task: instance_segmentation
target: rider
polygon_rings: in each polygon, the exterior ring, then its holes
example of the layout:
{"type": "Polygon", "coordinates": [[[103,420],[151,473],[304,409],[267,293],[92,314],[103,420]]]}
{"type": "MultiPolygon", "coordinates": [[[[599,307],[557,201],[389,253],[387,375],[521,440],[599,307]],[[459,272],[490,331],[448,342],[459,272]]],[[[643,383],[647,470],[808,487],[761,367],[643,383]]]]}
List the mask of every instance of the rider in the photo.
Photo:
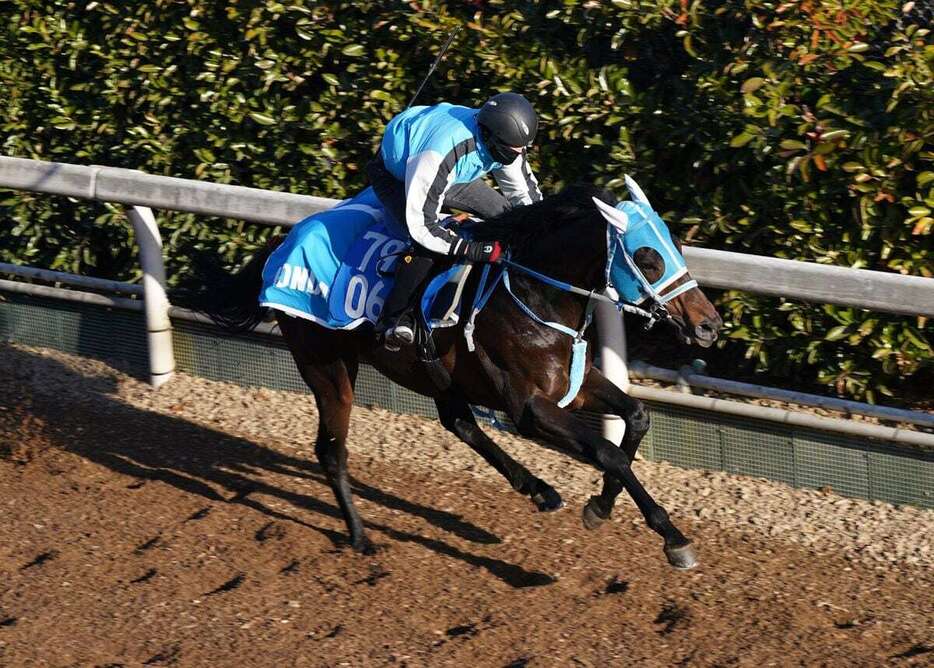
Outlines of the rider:
{"type": "Polygon", "coordinates": [[[387,125],[377,157],[367,165],[367,173],[372,186],[400,235],[413,238],[417,245],[397,265],[396,280],[383,308],[377,332],[384,333],[386,349],[395,350],[414,341],[414,325],[409,309],[414,293],[429,273],[437,254],[464,257],[475,262],[497,262],[503,250],[498,242],[467,241],[438,221],[442,207],[467,211],[483,218],[493,217],[512,207],[532,203],[543,198],[528,164],[526,150],[537,134],[537,117],[530,103],[520,94],[506,92],[492,96],[479,110],[445,103],[412,107],[395,116],[387,125]],[[491,171],[503,194],[497,192],[481,179],[491,171]]]}

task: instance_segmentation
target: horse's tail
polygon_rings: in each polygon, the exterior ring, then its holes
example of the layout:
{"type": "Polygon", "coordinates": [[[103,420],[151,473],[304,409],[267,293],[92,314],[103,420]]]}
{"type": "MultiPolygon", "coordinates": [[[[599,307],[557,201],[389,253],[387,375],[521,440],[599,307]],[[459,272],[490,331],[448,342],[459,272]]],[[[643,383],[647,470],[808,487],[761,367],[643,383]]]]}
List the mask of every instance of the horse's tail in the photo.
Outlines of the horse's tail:
{"type": "Polygon", "coordinates": [[[216,324],[229,333],[245,333],[251,331],[264,320],[269,309],[259,305],[259,297],[262,287],[262,272],[268,258],[281,240],[275,239],[260,250],[236,273],[228,272],[216,256],[203,254],[196,255],[192,265],[192,271],[181,286],[170,291],[170,299],[173,305],[185,307],[209,317],[216,324]]]}

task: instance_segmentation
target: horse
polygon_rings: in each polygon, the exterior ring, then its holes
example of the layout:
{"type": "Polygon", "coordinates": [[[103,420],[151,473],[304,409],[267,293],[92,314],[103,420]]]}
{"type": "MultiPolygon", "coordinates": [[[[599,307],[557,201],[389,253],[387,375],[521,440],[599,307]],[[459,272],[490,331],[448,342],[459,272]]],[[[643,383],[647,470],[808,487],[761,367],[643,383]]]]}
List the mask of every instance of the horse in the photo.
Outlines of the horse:
{"type": "MultiPolygon", "coordinates": [[[[530,498],[539,511],[553,511],[565,505],[556,490],[506,453],[479,426],[470,405],[478,405],[506,413],[520,434],[591,465],[603,473],[602,491],[585,502],[582,518],[586,528],[595,529],[610,517],[617,497],[625,488],[651,529],[663,537],[663,550],[671,566],[684,570],[697,564],[695,548],[638,480],[630,465],[651,422],[644,405],[611,382],[594,365],[590,346],[582,360],[575,360],[574,348],[592,335],[569,337],[567,332],[585,332],[595,297],[613,293],[608,287],[609,234],[623,217],[612,194],[590,185],[578,185],[528,205],[511,209],[492,219],[475,223],[470,230],[475,240],[500,240],[509,250],[509,280],[484,288],[478,271],[468,276],[464,303],[482,289],[487,291],[485,307],[476,316],[471,337],[464,337],[465,323],[435,331],[433,343],[451,382],[443,388],[426,373],[412,346],[392,353],[381,346],[368,325],[345,331],[332,329],[276,309],[275,319],[302,378],[313,393],[320,419],[314,449],[342,512],[354,551],[369,554],[375,550],[353,501],[348,474],[348,430],[359,363],[369,363],[383,375],[408,389],[434,399],[441,424],[493,466],[517,492],[530,498]],[[618,415],[625,423],[625,436],[617,447],[577,416],[576,411],[618,415]],[[579,390],[566,405],[559,406],[578,365],[579,390]]],[[[248,330],[269,314],[258,304],[262,267],[276,246],[272,243],[236,273],[210,279],[208,289],[186,297],[187,306],[200,310],[231,329],[248,330]]],[[[723,320],[686,272],[657,293],[650,288],[649,311],[640,311],[673,326],[683,341],[709,347],[716,339],[723,320]]],[[[644,286],[652,286],[666,270],[660,254],[646,246],[628,254],[626,264],[644,286]]]]}

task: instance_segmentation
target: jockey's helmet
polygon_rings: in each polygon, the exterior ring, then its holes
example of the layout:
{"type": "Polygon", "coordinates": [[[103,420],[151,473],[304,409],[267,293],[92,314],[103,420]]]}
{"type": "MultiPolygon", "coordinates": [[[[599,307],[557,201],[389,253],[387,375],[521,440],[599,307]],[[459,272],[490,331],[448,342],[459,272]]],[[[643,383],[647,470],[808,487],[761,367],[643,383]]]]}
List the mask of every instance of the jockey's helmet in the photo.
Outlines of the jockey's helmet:
{"type": "Polygon", "coordinates": [[[484,103],[479,112],[477,121],[481,129],[482,137],[494,159],[503,164],[510,164],[532,143],[536,135],[538,122],[536,113],[526,98],[516,93],[506,92],[497,94],[484,103]]]}

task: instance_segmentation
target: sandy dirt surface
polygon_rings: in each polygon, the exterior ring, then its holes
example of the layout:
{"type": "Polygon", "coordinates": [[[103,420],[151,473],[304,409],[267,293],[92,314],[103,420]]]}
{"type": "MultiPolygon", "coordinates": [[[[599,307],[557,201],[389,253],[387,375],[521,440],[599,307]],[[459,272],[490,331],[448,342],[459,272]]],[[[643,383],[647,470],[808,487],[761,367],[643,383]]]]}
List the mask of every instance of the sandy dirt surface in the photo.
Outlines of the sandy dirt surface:
{"type": "Polygon", "coordinates": [[[597,473],[515,437],[497,433],[496,439],[564,494],[568,508],[540,515],[467,448],[430,420],[359,407],[353,418],[350,461],[357,503],[381,552],[368,558],[349,551],[336,504],[310,451],[316,421],[311,396],[239,387],[181,375],[157,393],[102,363],[39,349],[5,345],[0,346],[0,665],[5,666],[676,666],[909,666],[934,664],[934,512],[849,499],[726,474],[683,470],[662,463],[636,462],[636,472],[699,549],[701,566],[688,572],[673,571],[630,501],[622,501],[612,521],[593,533],[581,527],[580,506],[596,489],[597,473]]]}

